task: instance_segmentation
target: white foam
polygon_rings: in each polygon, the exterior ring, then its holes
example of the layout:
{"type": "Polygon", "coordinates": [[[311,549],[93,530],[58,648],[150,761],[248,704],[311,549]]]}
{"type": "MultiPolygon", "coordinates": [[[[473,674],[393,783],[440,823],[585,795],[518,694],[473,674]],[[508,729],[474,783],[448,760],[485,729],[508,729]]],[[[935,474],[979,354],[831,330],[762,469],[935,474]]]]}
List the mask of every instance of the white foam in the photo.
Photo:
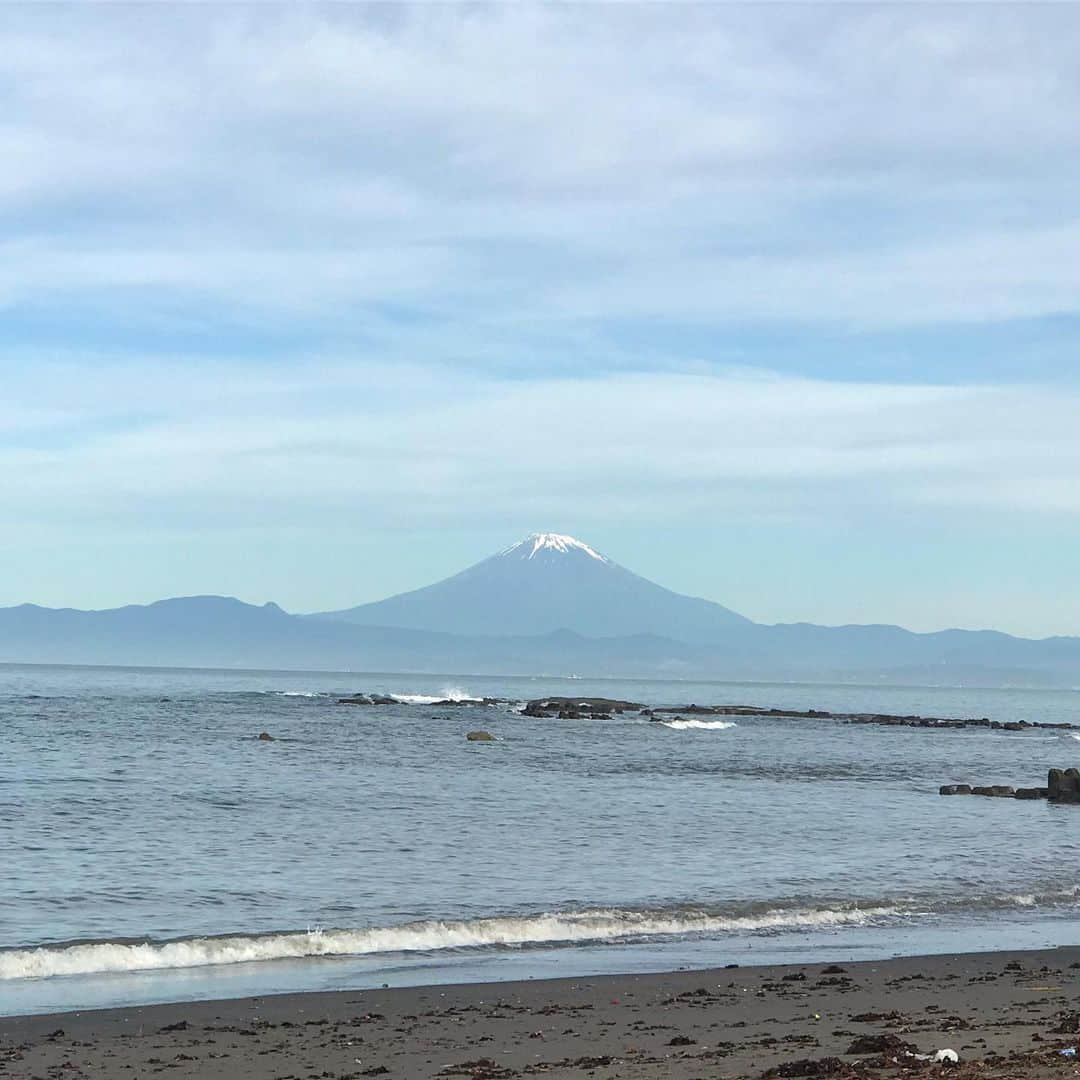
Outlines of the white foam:
{"type": "Polygon", "coordinates": [[[483,699],[474,696],[468,690],[457,687],[447,687],[439,695],[392,693],[389,696],[402,703],[419,705],[432,704],[442,701],[469,702],[479,702],[483,699]]]}
{"type": "Polygon", "coordinates": [[[450,922],[428,921],[396,926],[193,939],[158,943],[103,942],[0,951],[0,980],[201,967],[296,958],[381,954],[466,948],[610,941],[615,939],[717,932],[744,932],[859,925],[901,913],[896,906],[870,908],[777,910],[746,916],[719,916],[697,911],[655,912],[600,910],[450,922]]]}
{"type": "Polygon", "coordinates": [[[661,721],[663,726],[676,730],[696,729],[701,730],[723,730],[738,727],[735,722],[719,720],[676,719],[668,721],[661,721]]]}

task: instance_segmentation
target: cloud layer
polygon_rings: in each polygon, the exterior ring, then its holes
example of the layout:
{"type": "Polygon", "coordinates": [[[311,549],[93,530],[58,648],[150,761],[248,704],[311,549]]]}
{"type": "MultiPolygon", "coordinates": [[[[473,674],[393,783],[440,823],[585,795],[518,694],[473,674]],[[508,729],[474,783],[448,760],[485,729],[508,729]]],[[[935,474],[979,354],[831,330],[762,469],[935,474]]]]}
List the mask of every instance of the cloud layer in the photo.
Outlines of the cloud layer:
{"type": "Polygon", "coordinates": [[[514,340],[581,344],[612,323],[643,318],[723,324],[780,320],[835,322],[857,328],[1045,316],[1075,310],[1080,277],[1075,258],[1080,205],[1077,195],[1080,15],[1068,7],[839,7],[422,5],[413,7],[28,9],[10,17],[0,73],[6,96],[0,200],[6,222],[0,302],[10,310],[87,304],[96,319],[197,318],[216,323],[312,320],[345,334],[364,331],[386,348],[431,347],[434,326],[446,352],[503,349],[512,362],[514,340]]]}
{"type": "Polygon", "coordinates": [[[895,618],[1073,630],[1048,577],[1043,594],[1002,581],[1002,567],[1035,562],[1065,575],[1079,508],[1075,340],[1080,318],[1080,74],[1080,13],[1068,6],[426,5],[26,7],[7,10],[0,59],[0,496],[9,577],[0,599],[101,604],[205,588],[328,608],[425,581],[537,527],[581,532],[644,572],[686,572],[671,583],[773,618],[895,618]],[[682,555],[695,544],[739,562],[766,551],[782,535],[790,547],[745,583],[682,555]],[[966,591],[948,592],[948,574],[977,567],[972,548],[997,552],[966,591]],[[722,547],[733,522],[748,530],[740,549],[722,547]],[[839,575],[878,552],[859,583],[839,575]]]}

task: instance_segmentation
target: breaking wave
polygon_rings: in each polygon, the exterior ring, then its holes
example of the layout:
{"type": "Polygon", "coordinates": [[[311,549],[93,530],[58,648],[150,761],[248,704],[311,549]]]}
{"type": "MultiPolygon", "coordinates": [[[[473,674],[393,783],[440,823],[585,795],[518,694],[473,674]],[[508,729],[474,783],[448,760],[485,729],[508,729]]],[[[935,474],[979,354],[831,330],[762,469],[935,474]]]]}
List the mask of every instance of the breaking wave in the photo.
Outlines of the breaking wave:
{"type": "Polygon", "coordinates": [[[195,938],[169,941],[103,941],[0,951],[0,980],[183,968],[301,958],[432,952],[451,949],[600,943],[631,939],[728,932],[747,933],[862,925],[902,914],[902,906],[859,907],[853,906],[834,909],[778,909],[743,915],[723,915],[694,910],[642,911],[606,909],[460,921],[422,921],[397,926],[195,938]]]}
{"type": "Polygon", "coordinates": [[[661,721],[663,726],[676,730],[696,729],[701,730],[723,730],[737,727],[736,723],[729,721],[717,720],[675,719],[668,721],[661,721]]]}
{"type": "Polygon", "coordinates": [[[475,696],[467,690],[457,687],[448,687],[438,695],[393,693],[389,695],[399,702],[406,704],[426,705],[444,701],[467,702],[475,702],[479,703],[482,699],[475,696]]]}
{"type": "Polygon", "coordinates": [[[453,921],[431,920],[381,927],[333,929],[206,937],[162,941],[144,940],[97,941],[0,950],[0,980],[189,968],[303,958],[358,956],[491,948],[550,947],[626,942],[691,935],[746,934],[776,934],[892,924],[937,915],[1075,905],[1080,897],[1080,885],[1038,893],[931,899],[906,898],[888,902],[833,902],[828,906],[753,907],[724,912],[687,908],[647,910],[599,909],[453,921]]]}

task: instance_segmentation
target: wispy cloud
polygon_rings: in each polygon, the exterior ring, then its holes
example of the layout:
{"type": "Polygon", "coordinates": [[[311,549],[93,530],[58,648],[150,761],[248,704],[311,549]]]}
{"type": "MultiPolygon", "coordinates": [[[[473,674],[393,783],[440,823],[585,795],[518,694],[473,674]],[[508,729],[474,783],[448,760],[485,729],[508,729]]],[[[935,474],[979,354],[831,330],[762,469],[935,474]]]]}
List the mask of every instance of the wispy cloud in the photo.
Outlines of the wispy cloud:
{"type": "Polygon", "coordinates": [[[488,336],[500,317],[553,331],[639,314],[672,319],[833,321],[856,326],[1029,317],[1074,310],[1079,283],[1074,258],[1080,202],[1070,178],[1080,163],[1080,88],[1075,75],[1080,19],[1072,9],[979,7],[481,6],[412,7],[31,9],[11,16],[0,66],[7,84],[0,203],[5,215],[0,303],[10,308],[71,303],[199,310],[209,319],[310,315],[354,330],[386,304],[447,323],[457,349],[488,336]]]}
{"type": "Polygon", "coordinates": [[[32,424],[24,412],[22,435],[0,450],[7,497],[0,513],[12,524],[62,511],[67,519],[136,521],[148,506],[184,499],[193,518],[284,522],[300,513],[344,517],[376,527],[453,525],[464,514],[496,524],[557,512],[579,521],[699,521],[718,512],[813,523],[824,514],[855,517],[978,508],[1007,515],[1020,509],[1077,516],[1080,502],[1074,479],[1080,460],[1080,440],[1071,421],[1080,405],[1080,392],[1031,386],[1005,389],[844,383],[732,373],[705,375],[628,373],[589,378],[506,380],[422,367],[361,367],[321,362],[276,372],[224,367],[181,375],[168,365],[97,369],[92,388],[65,368],[41,368],[11,391],[27,403],[54,385],[80,388],[58,393],[58,411],[32,424]]]}

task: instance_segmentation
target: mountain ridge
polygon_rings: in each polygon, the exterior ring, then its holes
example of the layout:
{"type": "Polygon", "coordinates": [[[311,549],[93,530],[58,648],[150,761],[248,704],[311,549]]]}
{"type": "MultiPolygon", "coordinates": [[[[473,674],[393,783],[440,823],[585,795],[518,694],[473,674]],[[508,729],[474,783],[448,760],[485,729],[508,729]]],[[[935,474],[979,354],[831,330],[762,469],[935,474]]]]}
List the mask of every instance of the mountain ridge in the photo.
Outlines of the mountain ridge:
{"type": "Polygon", "coordinates": [[[1060,636],[1028,640],[995,630],[948,629],[922,634],[889,624],[821,626],[810,623],[758,624],[714,602],[675,593],[632,573],[586,544],[564,534],[534,534],[442,582],[344,612],[362,611],[364,617],[429,618],[428,626],[345,620],[334,613],[303,615],[289,613],[273,602],[255,606],[233,597],[202,595],[94,611],[24,604],[0,609],[0,662],[89,664],[498,674],[874,682],[892,678],[907,682],[1054,685],[1080,685],[1080,638],[1060,636]]]}

